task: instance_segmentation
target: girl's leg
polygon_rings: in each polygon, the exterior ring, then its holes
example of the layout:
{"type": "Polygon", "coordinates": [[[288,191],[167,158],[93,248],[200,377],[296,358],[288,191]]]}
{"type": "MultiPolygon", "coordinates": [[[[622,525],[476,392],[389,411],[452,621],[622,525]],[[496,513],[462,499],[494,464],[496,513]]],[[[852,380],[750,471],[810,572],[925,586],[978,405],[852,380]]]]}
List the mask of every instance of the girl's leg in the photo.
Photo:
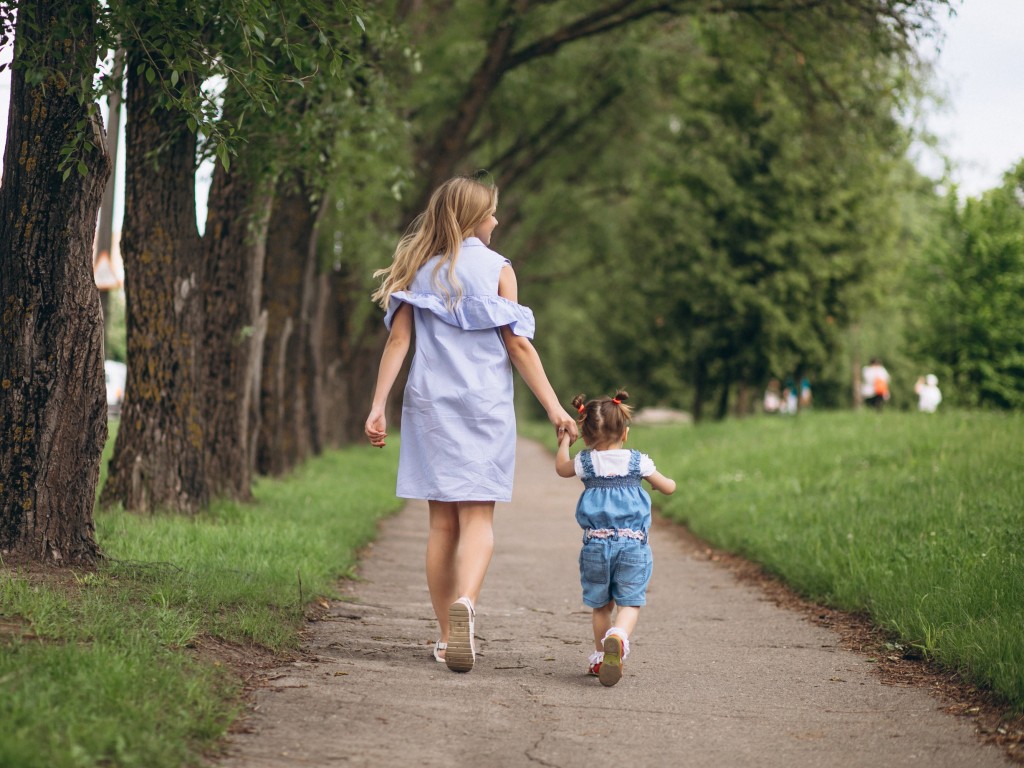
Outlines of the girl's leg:
{"type": "Polygon", "coordinates": [[[615,606],[614,600],[602,607],[593,609],[592,619],[595,647],[596,651],[603,651],[603,640],[607,632],[612,626],[612,613],[615,606]]]}
{"type": "MultiPolygon", "coordinates": [[[[623,630],[627,634],[627,639],[633,635],[638,620],[640,608],[636,606],[619,606],[614,625],[615,627],[623,630]]],[[[609,624],[609,628],[613,625],[609,624]]]]}
{"type": "Polygon", "coordinates": [[[447,642],[449,638],[448,606],[457,599],[456,558],[460,535],[460,523],[457,503],[449,502],[429,501],[430,518],[426,558],[427,583],[432,605],[438,622],[441,642],[447,642]]]}
{"type": "Polygon", "coordinates": [[[456,594],[450,599],[449,603],[460,597],[468,597],[475,605],[478,600],[494,549],[493,522],[494,502],[458,502],[458,552],[456,560],[456,594]]]}

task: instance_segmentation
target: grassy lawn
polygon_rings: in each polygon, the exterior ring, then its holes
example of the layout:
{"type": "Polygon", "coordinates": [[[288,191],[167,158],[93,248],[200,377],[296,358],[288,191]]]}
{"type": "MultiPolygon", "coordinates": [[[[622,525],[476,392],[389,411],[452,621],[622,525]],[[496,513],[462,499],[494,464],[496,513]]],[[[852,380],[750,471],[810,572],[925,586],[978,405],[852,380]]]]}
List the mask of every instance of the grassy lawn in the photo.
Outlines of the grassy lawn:
{"type": "MultiPolygon", "coordinates": [[[[1021,414],[947,412],[929,416],[913,413],[819,413],[777,418],[765,417],[692,427],[633,427],[629,444],[650,454],[661,471],[680,482],[673,497],[653,496],[664,514],[713,544],[756,560],[806,596],[845,610],[868,612],[875,621],[930,657],[1005,696],[1018,711],[1024,710],[1024,418],[1021,414]]],[[[551,444],[546,426],[538,435],[551,444]]]]}
{"type": "Polygon", "coordinates": [[[96,572],[67,573],[59,580],[25,572],[0,571],[0,766],[57,768],[102,765],[152,768],[200,764],[202,752],[216,742],[237,713],[239,681],[229,670],[200,658],[193,648],[204,636],[281,651],[296,645],[305,607],[316,595],[332,596],[336,579],[352,569],[358,549],[374,536],[377,519],[399,508],[394,493],[395,455],[360,446],[314,459],[284,480],[260,480],[255,487],[256,504],[219,504],[196,519],[166,515],[140,516],[119,511],[96,514],[97,537],[108,559],[96,572]]]}

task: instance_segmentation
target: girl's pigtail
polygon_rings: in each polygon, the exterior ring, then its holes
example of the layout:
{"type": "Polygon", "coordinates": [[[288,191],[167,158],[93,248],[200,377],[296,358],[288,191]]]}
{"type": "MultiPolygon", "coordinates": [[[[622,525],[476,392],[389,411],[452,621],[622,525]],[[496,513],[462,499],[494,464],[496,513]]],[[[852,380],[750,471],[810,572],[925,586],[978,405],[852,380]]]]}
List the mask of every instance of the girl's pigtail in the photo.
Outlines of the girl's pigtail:
{"type": "Polygon", "coordinates": [[[585,404],[586,402],[585,395],[581,393],[574,397],[571,403],[580,415],[577,422],[582,422],[586,417],[586,409],[585,404]]]}
{"type": "Polygon", "coordinates": [[[627,426],[632,416],[632,408],[626,404],[629,398],[628,392],[623,389],[619,389],[611,400],[616,405],[625,421],[627,426]]]}

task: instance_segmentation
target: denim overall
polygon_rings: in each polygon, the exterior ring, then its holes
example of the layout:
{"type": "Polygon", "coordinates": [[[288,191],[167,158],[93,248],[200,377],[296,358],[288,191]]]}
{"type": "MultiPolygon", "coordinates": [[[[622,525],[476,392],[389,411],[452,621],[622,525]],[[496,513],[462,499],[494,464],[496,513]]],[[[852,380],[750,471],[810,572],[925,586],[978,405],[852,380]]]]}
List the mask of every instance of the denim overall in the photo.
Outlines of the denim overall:
{"type": "Polygon", "coordinates": [[[646,604],[646,588],[652,573],[653,561],[647,538],[651,520],[651,498],[641,484],[639,451],[631,451],[627,475],[596,477],[589,450],[583,450],[579,456],[583,471],[581,478],[585,487],[577,505],[576,519],[583,530],[583,545],[579,560],[584,603],[591,608],[601,608],[613,600],[620,606],[642,606],[646,604]]]}

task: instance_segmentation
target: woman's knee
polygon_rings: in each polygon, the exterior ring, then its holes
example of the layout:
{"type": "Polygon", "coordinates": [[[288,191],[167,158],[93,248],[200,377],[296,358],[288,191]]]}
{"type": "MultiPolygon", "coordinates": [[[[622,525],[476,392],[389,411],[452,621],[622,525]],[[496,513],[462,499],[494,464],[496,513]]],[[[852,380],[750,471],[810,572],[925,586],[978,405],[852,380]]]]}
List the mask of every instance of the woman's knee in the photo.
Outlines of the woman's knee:
{"type": "Polygon", "coordinates": [[[432,532],[452,537],[457,537],[460,529],[460,516],[458,507],[455,503],[447,502],[436,502],[430,501],[429,506],[430,514],[429,525],[432,532]]]}

